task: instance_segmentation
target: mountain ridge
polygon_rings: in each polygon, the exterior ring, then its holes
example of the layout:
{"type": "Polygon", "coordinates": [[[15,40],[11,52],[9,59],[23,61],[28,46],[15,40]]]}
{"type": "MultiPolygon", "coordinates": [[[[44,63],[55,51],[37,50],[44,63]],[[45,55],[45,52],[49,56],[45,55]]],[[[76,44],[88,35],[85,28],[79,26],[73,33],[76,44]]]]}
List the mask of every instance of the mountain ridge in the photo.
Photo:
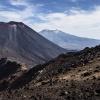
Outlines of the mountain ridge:
{"type": "Polygon", "coordinates": [[[60,46],[61,47],[68,49],[75,50],[81,50],[85,48],[86,47],[92,47],[100,44],[100,40],[96,39],[87,38],[83,37],[79,37],[74,35],[71,35],[67,33],[63,32],[59,30],[51,30],[45,29],[39,32],[39,34],[40,34],[54,43],[60,46]]]}

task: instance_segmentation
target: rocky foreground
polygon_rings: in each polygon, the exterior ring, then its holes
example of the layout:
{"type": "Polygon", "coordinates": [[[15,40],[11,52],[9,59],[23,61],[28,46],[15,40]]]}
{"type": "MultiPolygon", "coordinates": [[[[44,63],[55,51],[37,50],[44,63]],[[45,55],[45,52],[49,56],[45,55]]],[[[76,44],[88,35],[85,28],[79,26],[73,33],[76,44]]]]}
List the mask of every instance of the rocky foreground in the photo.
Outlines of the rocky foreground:
{"type": "Polygon", "coordinates": [[[10,67],[8,68],[12,69],[12,72],[8,71],[9,74],[5,75],[7,74],[5,73],[8,65],[7,60],[6,63],[1,63],[2,60],[0,60],[0,72],[1,74],[1,69],[3,70],[2,74],[6,77],[1,77],[3,75],[0,75],[0,98],[2,100],[100,100],[100,46],[96,46],[95,48],[86,48],[83,50],[79,52],[72,52],[64,54],[61,55],[49,62],[42,65],[39,65],[29,70],[24,65],[18,64],[18,66],[16,62],[14,65],[12,60],[10,64],[14,67],[10,67]],[[16,69],[16,70],[12,68],[17,68],[16,69]]]}

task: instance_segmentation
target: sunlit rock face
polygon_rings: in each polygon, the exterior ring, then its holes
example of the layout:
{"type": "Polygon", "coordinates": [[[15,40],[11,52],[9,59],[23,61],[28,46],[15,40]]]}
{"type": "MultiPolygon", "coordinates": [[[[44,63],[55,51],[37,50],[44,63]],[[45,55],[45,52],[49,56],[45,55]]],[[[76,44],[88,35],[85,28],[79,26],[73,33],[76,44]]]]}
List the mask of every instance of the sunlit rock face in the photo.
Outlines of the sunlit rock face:
{"type": "Polygon", "coordinates": [[[65,52],[65,49],[63,49],[46,39],[40,35],[32,29],[28,27],[28,26],[21,22],[16,22],[12,21],[7,23],[3,22],[0,22],[0,58],[8,57],[13,58],[21,62],[25,63],[29,65],[33,65],[33,66],[37,64],[43,63],[50,60],[55,57],[64,52],[65,52]]]}

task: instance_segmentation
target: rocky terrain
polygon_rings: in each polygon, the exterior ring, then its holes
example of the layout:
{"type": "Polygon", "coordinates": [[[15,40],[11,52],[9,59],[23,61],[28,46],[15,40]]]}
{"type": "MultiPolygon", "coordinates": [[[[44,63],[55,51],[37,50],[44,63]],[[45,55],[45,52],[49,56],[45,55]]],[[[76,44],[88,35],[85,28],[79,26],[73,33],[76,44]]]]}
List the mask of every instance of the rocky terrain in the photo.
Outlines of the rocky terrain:
{"type": "Polygon", "coordinates": [[[13,83],[16,79],[24,74],[29,68],[28,68],[24,65],[18,62],[14,61],[14,59],[8,58],[2,58],[0,61],[0,91],[4,90],[4,89],[8,88],[9,84],[13,83]]]}
{"type": "Polygon", "coordinates": [[[17,61],[21,61],[19,62],[24,63],[28,65],[29,67],[29,65],[34,66],[38,64],[44,63],[56,57],[60,54],[65,52],[65,51],[67,52],[68,51],[64,49],[51,42],[39,34],[29,27],[23,23],[21,22],[16,22],[12,21],[7,23],[3,22],[0,22],[0,58],[4,58],[9,57],[15,59],[17,61]]]}
{"type": "MultiPolygon", "coordinates": [[[[14,70],[11,72],[8,71],[8,75],[4,74],[4,77],[1,77],[1,81],[0,86],[1,93],[0,91],[0,99],[3,100],[100,100],[100,46],[96,46],[96,47],[89,48],[85,48],[85,49],[79,52],[71,52],[64,54],[59,55],[58,57],[54,59],[47,63],[41,65],[37,65],[37,66],[29,70],[27,70],[27,67],[22,67],[26,70],[20,70],[21,66],[25,66],[20,64],[19,63],[17,67],[15,62],[14,66],[12,63],[13,68],[15,65],[16,70],[14,70]],[[12,82],[12,78],[8,81],[7,79],[15,73],[19,73],[18,72],[22,74],[17,74],[20,76],[15,76],[12,82]],[[6,83],[7,81],[7,85],[5,85],[6,83]]],[[[6,63],[2,64],[3,60],[5,61],[5,59],[1,59],[0,62],[0,67],[1,69],[3,65],[3,69],[1,70],[5,70],[5,69],[9,64],[6,63]]]]}

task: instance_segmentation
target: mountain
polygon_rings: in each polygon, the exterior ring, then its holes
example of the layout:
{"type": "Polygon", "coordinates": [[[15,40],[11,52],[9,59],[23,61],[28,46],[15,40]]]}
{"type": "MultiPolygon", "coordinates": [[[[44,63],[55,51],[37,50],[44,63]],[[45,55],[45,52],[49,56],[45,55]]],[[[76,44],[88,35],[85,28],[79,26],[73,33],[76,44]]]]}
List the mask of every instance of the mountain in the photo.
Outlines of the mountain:
{"type": "Polygon", "coordinates": [[[26,64],[34,66],[34,65],[38,64],[43,63],[52,59],[53,58],[57,57],[60,54],[65,52],[67,50],[63,49],[55,44],[51,42],[39,34],[29,27],[23,23],[21,22],[16,22],[12,21],[7,23],[3,22],[0,22],[0,58],[5,58],[7,57],[12,58],[23,63],[27,63],[26,64]]]}
{"type": "Polygon", "coordinates": [[[100,44],[100,40],[93,39],[85,38],[80,37],[68,34],[58,30],[44,30],[38,33],[40,34],[54,43],[62,47],[63,48],[69,49],[72,50],[81,50],[85,48],[86,47],[92,47],[100,44]]]}
{"type": "MultiPolygon", "coordinates": [[[[15,66],[16,67],[15,71],[13,68],[13,74],[12,71],[8,71],[9,75],[9,77],[6,77],[8,76],[2,78],[2,82],[0,82],[0,91],[1,99],[4,100],[48,100],[48,99],[51,100],[99,100],[100,98],[100,45],[95,47],[89,48],[88,47],[81,51],[77,52],[67,52],[69,53],[59,55],[58,57],[44,64],[38,65],[29,70],[25,69],[27,70],[22,71],[20,68],[22,67],[19,63],[15,62],[13,64],[12,60],[8,60],[4,58],[0,60],[0,74],[1,72],[1,66],[3,71],[2,73],[5,75],[3,72],[6,72],[7,65],[10,69],[9,63],[10,61],[11,66],[15,66]],[[15,73],[15,77],[10,77],[14,75],[14,71],[15,73]],[[5,61],[8,61],[6,64],[5,61]],[[18,71],[19,72],[21,73],[18,74],[18,71]]],[[[22,68],[27,68],[25,67],[23,66],[24,67],[22,68]]]]}

